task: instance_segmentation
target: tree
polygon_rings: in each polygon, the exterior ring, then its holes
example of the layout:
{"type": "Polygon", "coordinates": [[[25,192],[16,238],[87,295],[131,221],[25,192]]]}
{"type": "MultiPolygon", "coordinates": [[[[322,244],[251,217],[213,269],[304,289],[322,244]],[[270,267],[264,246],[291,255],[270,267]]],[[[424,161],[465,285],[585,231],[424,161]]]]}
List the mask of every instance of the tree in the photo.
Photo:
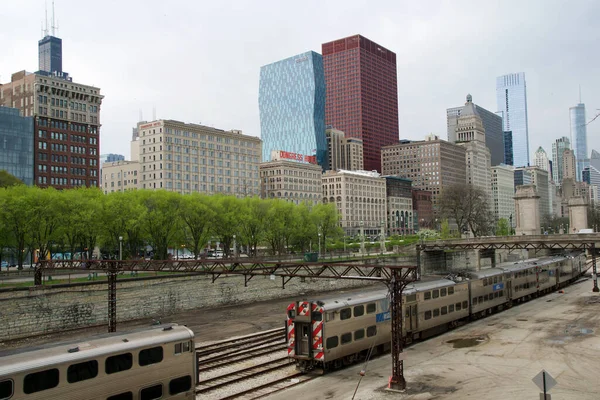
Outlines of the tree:
{"type": "Polygon", "coordinates": [[[271,249],[272,254],[284,254],[290,242],[296,226],[296,219],[295,206],[291,203],[280,200],[270,200],[270,207],[267,215],[265,237],[271,249]]]}
{"type": "Polygon", "coordinates": [[[140,219],[142,228],[149,239],[154,251],[154,258],[165,260],[168,258],[168,249],[170,245],[178,246],[173,240],[180,225],[180,221],[177,211],[180,205],[181,195],[174,192],[168,192],[161,189],[156,191],[138,191],[136,194],[140,196],[142,205],[144,209],[143,213],[140,219]]]}
{"type": "Polygon", "coordinates": [[[446,218],[451,218],[456,222],[460,231],[468,229],[476,236],[486,235],[491,232],[492,224],[493,219],[488,207],[488,198],[485,192],[481,189],[465,183],[452,185],[444,189],[440,197],[438,202],[442,216],[446,218]]]}
{"type": "Polygon", "coordinates": [[[223,247],[224,255],[227,257],[233,241],[233,235],[236,235],[240,233],[238,229],[240,213],[240,200],[232,196],[218,195],[212,197],[214,209],[214,219],[213,232],[218,238],[223,247]]]}
{"type": "MultiPolygon", "coordinates": [[[[43,259],[51,250],[51,244],[59,238],[60,228],[62,227],[70,229],[69,224],[63,219],[69,215],[62,213],[58,203],[61,197],[64,197],[65,193],[58,193],[54,188],[41,189],[34,187],[29,189],[29,194],[26,199],[28,204],[27,206],[32,213],[36,221],[29,225],[28,232],[28,236],[30,243],[30,249],[38,251],[39,257],[43,259]]],[[[82,207],[84,211],[86,207],[82,207]]]]}
{"type": "Polygon", "coordinates": [[[507,236],[511,234],[510,230],[509,221],[505,218],[500,218],[497,223],[496,230],[496,236],[507,236]]]}
{"type": "Polygon", "coordinates": [[[256,197],[245,197],[242,201],[240,212],[239,225],[243,238],[243,240],[251,250],[251,255],[256,256],[257,249],[258,245],[265,235],[265,231],[266,221],[270,205],[268,201],[262,200],[256,197]]]}
{"type": "Polygon", "coordinates": [[[22,185],[19,185],[4,189],[0,189],[0,215],[1,223],[7,227],[13,239],[15,248],[15,254],[19,269],[22,269],[25,253],[26,245],[30,240],[31,236],[32,226],[38,220],[33,210],[30,206],[29,198],[32,192],[41,189],[36,188],[32,188],[22,185]]]}
{"type": "Polygon", "coordinates": [[[444,219],[441,223],[440,235],[442,239],[448,239],[452,237],[449,224],[448,219],[444,219]]]}
{"type": "Polygon", "coordinates": [[[328,204],[318,204],[311,209],[311,215],[314,224],[317,229],[317,234],[320,232],[322,236],[322,243],[326,243],[327,238],[333,239],[342,236],[344,231],[340,228],[339,223],[340,218],[335,204],[330,203],[328,204]]]}
{"type": "Polygon", "coordinates": [[[5,188],[16,185],[23,185],[24,183],[20,180],[4,170],[0,170],[0,188],[5,188]]]}
{"type": "Polygon", "coordinates": [[[200,256],[205,246],[210,238],[211,232],[210,228],[213,224],[215,214],[213,210],[210,206],[210,200],[207,196],[197,193],[183,196],[179,210],[179,215],[185,228],[183,240],[188,248],[194,255],[196,259],[200,256]]]}

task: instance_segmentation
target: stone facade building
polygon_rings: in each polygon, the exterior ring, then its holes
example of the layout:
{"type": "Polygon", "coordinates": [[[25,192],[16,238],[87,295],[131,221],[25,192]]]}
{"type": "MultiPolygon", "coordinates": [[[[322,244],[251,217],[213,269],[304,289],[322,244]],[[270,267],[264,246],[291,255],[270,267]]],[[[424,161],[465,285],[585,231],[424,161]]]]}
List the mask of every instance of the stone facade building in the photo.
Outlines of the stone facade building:
{"type": "Polygon", "coordinates": [[[410,179],[413,183],[413,188],[421,189],[432,192],[433,211],[437,211],[437,200],[444,188],[456,184],[466,184],[466,151],[464,147],[441,140],[435,136],[431,136],[423,141],[403,141],[399,144],[383,147],[381,151],[382,155],[382,169],[384,175],[392,175],[410,179]]]}
{"type": "Polygon", "coordinates": [[[386,179],[376,172],[339,170],[341,171],[326,171],[322,176],[323,203],[335,203],[340,216],[340,225],[347,234],[358,234],[362,223],[365,235],[380,233],[382,224],[387,220],[386,189],[386,179]]]}
{"type": "Polygon", "coordinates": [[[344,132],[329,127],[325,132],[327,141],[329,164],[329,170],[363,170],[364,166],[363,155],[363,143],[361,139],[355,138],[346,138],[344,132]]]}
{"type": "Polygon", "coordinates": [[[140,165],[138,161],[132,161],[118,160],[120,161],[107,162],[103,163],[102,172],[102,190],[104,194],[115,192],[121,192],[139,189],[138,175],[140,165]]]}
{"type": "Polygon", "coordinates": [[[412,183],[410,180],[393,176],[385,176],[386,182],[387,210],[387,231],[389,235],[405,235],[414,233],[413,214],[412,187],[412,183]]]}
{"type": "Polygon", "coordinates": [[[497,221],[503,218],[510,222],[515,215],[515,206],[514,195],[515,191],[514,186],[514,169],[512,166],[500,165],[491,168],[492,207],[490,207],[494,214],[495,220],[497,221]]]}
{"type": "Polygon", "coordinates": [[[226,131],[196,124],[189,124],[172,120],[158,120],[150,122],[138,124],[139,144],[139,164],[138,181],[141,189],[162,189],[184,193],[200,192],[210,194],[221,193],[240,197],[260,195],[259,165],[262,155],[262,142],[259,138],[242,134],[239,130],[226,131]]]}
{"type": "Polygon", "coordinates": [[[261,163],[259,167],[260,171],[261,187],[261,197],[264,199],[280,199],[299,204],[303,202],[312,205],[317,204],[321,201],[322,195],[322,168],[318,165],[307,163],[296,162],[282,159],[283,160],[273,160],[261,163]]]}

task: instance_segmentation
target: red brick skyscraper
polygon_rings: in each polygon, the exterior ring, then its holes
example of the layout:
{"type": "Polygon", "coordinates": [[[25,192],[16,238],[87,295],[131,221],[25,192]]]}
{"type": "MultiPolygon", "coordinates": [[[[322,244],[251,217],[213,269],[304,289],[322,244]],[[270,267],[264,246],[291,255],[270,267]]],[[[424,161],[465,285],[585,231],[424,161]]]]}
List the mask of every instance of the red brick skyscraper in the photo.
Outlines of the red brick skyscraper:
{"type": "Polygon", "coordinates": [[[398,143],[398,110],[396,54],[373,42],[359,35],[325,43],[322,47],[326,87],[326,124],[344,132],[347,136],[363,139],[364,169],[381,171],[381,146],[398,143]]]}

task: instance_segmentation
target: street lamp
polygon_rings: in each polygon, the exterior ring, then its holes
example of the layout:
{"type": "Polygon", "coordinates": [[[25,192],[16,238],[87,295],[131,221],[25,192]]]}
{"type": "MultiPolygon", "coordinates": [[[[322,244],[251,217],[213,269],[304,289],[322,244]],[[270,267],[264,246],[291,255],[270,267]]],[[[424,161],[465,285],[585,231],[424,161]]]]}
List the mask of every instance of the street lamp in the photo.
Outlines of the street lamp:
{"type": "Polygon", "coordinates": [[[233,254],[234,258],[237,258],[237,249],[236,236],[237,235],[233,234],[233,254]]]}
{"type": "Polygon", "coordinates": [[[318,253],[320,257],[321,254],[321,232],[319,232],[318,235],[318,253]]]}
{"type": "Polygon", "coordinates": [[[385,233],[384,226],[385,228],[385,223],[383,220],[380,222],[381,230],[381,253],[382,255],[385,251],[385,233]]]}
{"type": "Polygon", "coordinates": [[[123,236],[119,236],[119,260],[122,260],[122,250],[123,236]]]}

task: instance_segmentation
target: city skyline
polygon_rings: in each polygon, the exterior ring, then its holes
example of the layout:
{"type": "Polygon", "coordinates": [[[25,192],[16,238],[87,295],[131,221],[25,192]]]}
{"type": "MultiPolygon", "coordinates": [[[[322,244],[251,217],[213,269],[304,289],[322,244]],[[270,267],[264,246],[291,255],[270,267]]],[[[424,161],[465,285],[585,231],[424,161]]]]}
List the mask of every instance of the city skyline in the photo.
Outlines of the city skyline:
{"type": "MultiPolygon", "coordinates": [[[[167,6],[156,2],[126,4],[117,16],[109,6],[98,5],[94,12],[96,21],[110,21],[116,29],[102,30],[101,36],[90,36],[89,27],[79,17],[89,12],[83,5],[67,0],[56,2],[56,15],[61,21],[61,31],[56,35],[63,39],[64,65],[81,81],[103,88],[104,95],[101,153],[128,153],[129,140],[122,140],[139,119],[140,108],[146,120],[151,118],[153,108],[157,109],[157,118],[170,118],[243,131],[252,136],[260,136],[258,105],[258,72],[261,65],[309,50],[319,51],[322,43],[355,34],[363,35],[396,53],[398,57],[399,138],[415,140],[430,132],[445,138],[446,120],[444,110],[470,92],[482,107],[495,112],[495,77],[515,71],[524,71],[527,75],[530,153],[540,146],[549,149],[554,139],[569,135],[569,107],[576,103],[580,83],[590,121],[600,109],[600,79],[594,74],[588,50],[599,36],[590,17],[600,10],[599,5],[591,1],[576,7],[560,7],[560,2],[544,2],[544,18],[534,26],[525,22],[538,19],[540,2],[519,4],[520,15],[509,19],[511,6],[470,4],[470,15],[464,16],[456,5],[438,4],[398,6],[390,2],[375,10],[369,9],[369,18],[364,18],[365,2],[344,3],[344,10],[339,12],[339,4],[307,4],[301,7],[276,3],[256,5],[231,3],[230,7],[208,4],[167,6]],[[118,26],[128,26],[137,19],[169,27],[165,32],[149,28],[126,32],[118,26]],[[301,30],[289,23],[290,18],[277,21],[275,15],[293,15],[294,20],[311,22],[317,29],[301,30]],[[457,60],[470,58],[483,45],[490,56],[465,66],[457,60]],[[260,24],[246,16],[252,12],[263,13],[271,24],[260,24]],[[324,23],[333,10],[343,24],[324,23]],[[555,24],[560,18],[563,26],[575,26],[574,32],[567,33],[555,24]],[[224,20],[236,28],[221,32],[220,26],[224,20]],[[577,43],[564,39],[574,34],[581,38],[577,43]],[[202,24],[197,24],[194,15],[204,15],[202,24]],[[502,46],[496,44],[518,42],[519,46],[502,46]],[[492,15],[500,23],[488,24],[492,15]],[[555,63],[557,51],[563,61],[555,63]]],[[[37,41],[41,38],[38,25],[44,18],[43,2],[28,0],[18,9],[11,10],[11,16],[0,29],[0,37],[12,59],[0,65],[0,83],[10,82],[10,74],[23,69],[35,71],[38,65],[37,41]]],[[[588,150],[600,148],[600,122],[588,125],[588,150]]]]}

